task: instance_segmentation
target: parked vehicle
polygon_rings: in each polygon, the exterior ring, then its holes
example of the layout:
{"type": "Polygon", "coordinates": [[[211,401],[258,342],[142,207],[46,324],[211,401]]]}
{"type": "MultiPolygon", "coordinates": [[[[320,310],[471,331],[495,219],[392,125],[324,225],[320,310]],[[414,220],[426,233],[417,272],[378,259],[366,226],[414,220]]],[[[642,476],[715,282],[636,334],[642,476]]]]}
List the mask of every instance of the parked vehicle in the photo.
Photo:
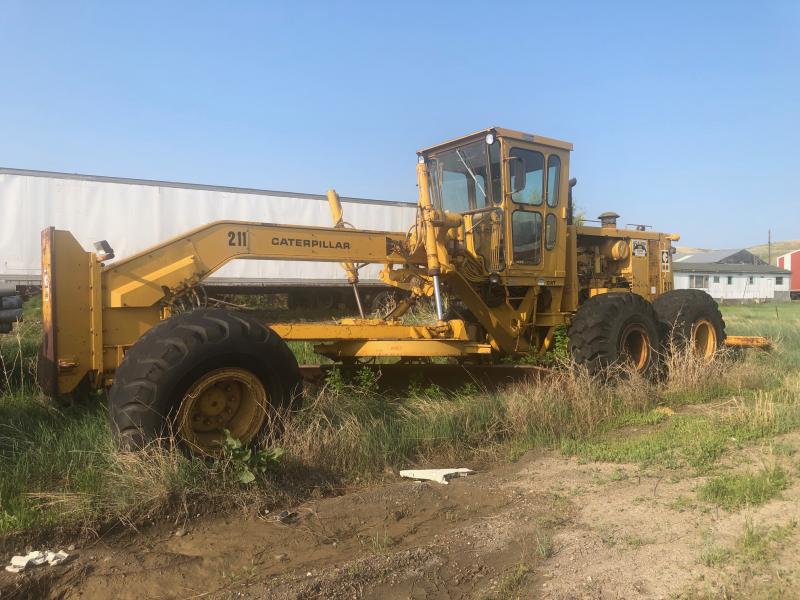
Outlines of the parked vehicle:
{"type": "MultiPolygon", "coordinates": [[[[49,227],[42,232],[44,342],[39,367],[40,383],[48,394],[70,393],[80,387],[110,387],[110,416],[122,445],[139,448],[171,429],[192,451],[215,453],[225,430],[247,443],[268,427],[276,410],[297,407],[302,374],[287,341],[316,341],[315,352],[341,364],[379,358],[424,370],[433,366],[432,358],[500,367],[503,358],[548,350],[558,327],[568,325],[569,349],[575,361],[594,375],[621,361],[645,375],[657,373],[662,348],[688,344],[705,360],[726,342],[725,326],[715,300],[698,290],[674,290],[671,263],[673,234],[618,228],[616,213],[602,213],[599,227],[574,223],[569,171],[570,143],[501,128],[492,128],[418,151],[418,218],[412,227],[393,231],[343,227],[341,203],[333,190],[327,194],[334,227],[231,219],[237,214],[233,204],[225,220],[207,223],[106,266],[110,248],[101,243],[94,252],[85,250],[69,231],[49,227]],[[217,308],[183,311],[182,299],[194,297],[198,285],[230,261],[243,258],[266,263],[271,261],[326,262],[343,269],[358,294],[357,265],[379,264],[381,281],[410,295],[383,317],[264,324],[250,314],[217,308]],[[433,298],[436,313],[423,324],[400,319],[420,299],[433,298]],[[442,298],[445,291],[457,301],[445,312],[442,298]]],[[[359,210],[373,210],[369,204],[356,204],[344,215],[360,225],[359,210]]]]}
{"type": "MultiPolygon", "coordinates": [[[[99,240],[107,240],[117,257],[131,255],[190,229],[221,219],[231,219],[269,223],[300,223],[329,227],[332,223],[325,195],[206,185],[0,168],[0,281],[24,288],[41,286],[40,230],[48,226],[69,230],[83,246],[90,247],[99,240]]],[[[214,293],[287,293],[290,307],[328,309],[342,302],[352,303],[353,295],[342,268],[336,263],[234,260],[203,282],[214,293]]],[[[361,229],[405,231],[415,222],[416,203],[343,197],[341,201],[348,218],[346,225],[361,229]]],[[[379,266],[366,266],[359,272],[364,305],[370,309],[379,292],[387,289],[378,279],[379,266]]],[[[105,264],[115,264],[110,257],[105,264]]]]}

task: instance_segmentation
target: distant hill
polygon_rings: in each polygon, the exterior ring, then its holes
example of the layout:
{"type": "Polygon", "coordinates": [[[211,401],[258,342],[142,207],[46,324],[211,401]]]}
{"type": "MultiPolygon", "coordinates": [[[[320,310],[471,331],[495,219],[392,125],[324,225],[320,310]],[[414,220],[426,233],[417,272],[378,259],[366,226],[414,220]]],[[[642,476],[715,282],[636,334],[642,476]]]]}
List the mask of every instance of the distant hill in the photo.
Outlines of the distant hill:
{"type": "MultiPolygon", "coordinates": [[[[777,257],[797,249],[800,249],[800,240],[790,240],[786,241],[772,242],[772,264],[776,264],[777,257]]],[[[768,244],[763,244],[748,248],[748,250],[763,260],[767,262],[768,254],[768,244]]]]}
{"type": "MultiPolygon", "coordinates": [[[[772,264],[775,265],[777,261],[777,257],[800,248],[800,240],[789,240],[787,241],[778,241],[772,243],[772,264]]],[[[769,252],[767,243],[748,248],[746,249],[763,260],[767,261],[769,252]]],[[[709,251],[709,249],[686,247],[676,247],[677,252],[689,254],[709,251]]]]}
{"type": "Polygon", "coordinates": [[[676,247],[676,252],[684,254],[693,254],[698,253],[707,252],[711,249],[698,248],[688,247],[676,247]]]}

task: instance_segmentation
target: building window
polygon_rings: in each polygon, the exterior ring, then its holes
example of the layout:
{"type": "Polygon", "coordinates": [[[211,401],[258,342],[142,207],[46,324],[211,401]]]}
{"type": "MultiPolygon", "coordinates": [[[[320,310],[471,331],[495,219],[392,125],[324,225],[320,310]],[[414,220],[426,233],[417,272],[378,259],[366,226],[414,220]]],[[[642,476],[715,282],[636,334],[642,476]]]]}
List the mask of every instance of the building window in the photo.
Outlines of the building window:
{"type": "Polygon", "coordinates": [[[716,283],[720,283],[720,277],[718,276],[714,276],[713,278],[713,282],[716,283]]]}
{"type": "Polygon", "coordinates": [[[748,284],[753,284],[754,282],[754,278],[753,276],[749,276],[748,279],[748,284]]]}
{"type": "Polygon", "coordinates": [[[708,287],[709,277],[708,275],[690,275],[690,288],[704,289],[708,287]]]}
{"type": "Polygon", "coordinates": [[[733,283],[733,278],[732,276],[728,276],[727,279],[727,283],[728,285],[732,285],[733,283]]]}
{"type": "Polygon", "coordinates": [[[777,278],[776,276],[775,284],[779,286],[783,285],[783,278],[782,276],[778,276],[777,278]]]}

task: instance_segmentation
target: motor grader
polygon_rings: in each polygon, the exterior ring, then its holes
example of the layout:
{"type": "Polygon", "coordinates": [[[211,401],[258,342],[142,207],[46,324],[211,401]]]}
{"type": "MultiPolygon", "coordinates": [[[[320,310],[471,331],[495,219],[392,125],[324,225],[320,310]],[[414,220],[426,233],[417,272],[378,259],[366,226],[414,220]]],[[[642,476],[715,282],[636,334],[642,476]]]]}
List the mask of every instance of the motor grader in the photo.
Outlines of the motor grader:
{"type": "Polygon", "coordinates": [[[641,226],[619,227],[616,213],[603,213],[596,225],[576,220],[569,174],[570,142],[494,127],[420,150],[416,170],[419,196],[416,222],[408,232],[368,231],[347,227],[336,192],[327,193],[334,226],[323,227],[255,222],[219,221],[202,226],[129,257],[115,260],[110,244],[104,240],[87,252],[68,231],[49,228],[42,232],[43,343],[39,368],[41,386],[52,396],[87,388],[109,388],[110,419],[122,445],[137,448],[170,432],[194,452],[215,454],[224,430],[247,443],[268,427],[274,412],[297,407],[301,386],[300,369],[287,341],[314,341],[316,353],[342,364],[374,359],[425,365],[444,359],[461,364],[493,365],[508,357],[548,351],[558,327],[568,326],[569,350],[576,363],[595,373],[621,361],[642,372],[655,371],[663,344],[674,335],[706,358],[725,342],[724,323],[714,300],[698,290],[673,290],[672,243],[680,238],[641,226]],[[244,311],[203,307],[202,280],[235,259],[340,262],[358,300],[358,272],[365,264],[382,263],[381,281],[403,293],[403,298],[384,318],[371,318],[359,307],[359,317],[321,322],[263,323],[244,311]],[[434,305],[436,316],[421,325],[402,318],[415,304],[426,299],[434,305]]]}

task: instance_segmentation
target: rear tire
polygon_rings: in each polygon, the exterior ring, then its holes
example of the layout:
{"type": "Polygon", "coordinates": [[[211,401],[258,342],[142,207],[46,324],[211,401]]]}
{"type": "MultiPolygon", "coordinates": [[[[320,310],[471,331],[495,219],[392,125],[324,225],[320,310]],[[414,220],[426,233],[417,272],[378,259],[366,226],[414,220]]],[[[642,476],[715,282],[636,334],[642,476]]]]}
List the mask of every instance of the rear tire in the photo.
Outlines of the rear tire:
{"type": "Polygon", "coordinates": [[[600,374],[615,365],[631,364],[637,372],[647,375],[655,373],[658,362],[657,354],[660,338],[655,311],[649,302],[637,294],[622,292],[613,292],[594,296],[583,303],[574,317],[568,331],[570,353],[577,364],[586,368],[591,375],[600,374]]]}
{"type": "Polygon", "coordinates": [[[277,410],[296,409],[301,398],[302,382],[296,359],[284,341],[270,329],[248,315],[221,309],[201,309],[169,318],[152,328],[129,349],[117,371],[109,396],[110,419],[120,445],[127,449],[137,449],[171,434],[175,435],[181,445],[196,453],[211,455],[218,453],[225,429],[245,443],[253,442],[277,410]]]}
{"type": "Polygon", "coordinates": [[[688,344],[692,345],[697,356],[707,359],[712,357],[717,350],[723,346],[726,337],[725,324],[716,301],[707,293],[701,290],[688,289],[670,291],[656,298],[653,305],[662,329],[662,336],[665,342],[673,347],[682,348],[688,344]]]}

